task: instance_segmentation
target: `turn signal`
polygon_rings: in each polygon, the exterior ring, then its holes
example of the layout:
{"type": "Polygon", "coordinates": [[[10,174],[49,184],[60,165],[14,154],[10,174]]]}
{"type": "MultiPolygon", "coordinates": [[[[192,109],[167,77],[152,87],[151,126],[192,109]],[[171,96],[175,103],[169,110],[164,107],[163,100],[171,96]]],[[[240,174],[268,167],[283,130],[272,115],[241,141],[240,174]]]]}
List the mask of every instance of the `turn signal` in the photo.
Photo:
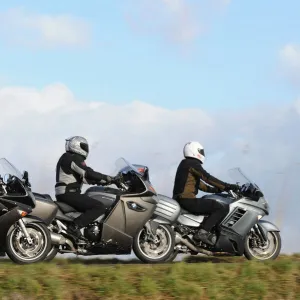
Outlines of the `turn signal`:
{"type": "Polygon", "coordinates": [[[149,190],[150,190],[154,193],[156,194],[156,192],[152,185],[149,185],[149,190]]]}
{"type": "Polygon", "coordinates": [[[25,217],[28,213],[24,211],[20,210],[18,210],[18,213],[22,216],[20,217],[25,217]]]}

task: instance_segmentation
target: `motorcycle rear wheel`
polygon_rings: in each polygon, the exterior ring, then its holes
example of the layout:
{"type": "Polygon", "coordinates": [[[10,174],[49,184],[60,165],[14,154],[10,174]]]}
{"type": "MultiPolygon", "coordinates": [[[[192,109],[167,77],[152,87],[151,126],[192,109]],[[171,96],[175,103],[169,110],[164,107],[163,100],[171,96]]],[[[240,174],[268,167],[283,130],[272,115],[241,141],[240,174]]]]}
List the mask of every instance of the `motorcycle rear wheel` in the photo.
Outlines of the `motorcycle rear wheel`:
{"type": "Polygon", "coordinates": [[[58,254],[59,248],[57,245],[53,245],[44,261],[49,262],[53,260],[56,256],[58,254]]]}
{"type": "Polygon", "coordinates": [[[174,248],[173,252],[168,258],[165,262],[171,263],[172,262],[173,262],[179,253],[179,250],[175,249],[174,248]]]}

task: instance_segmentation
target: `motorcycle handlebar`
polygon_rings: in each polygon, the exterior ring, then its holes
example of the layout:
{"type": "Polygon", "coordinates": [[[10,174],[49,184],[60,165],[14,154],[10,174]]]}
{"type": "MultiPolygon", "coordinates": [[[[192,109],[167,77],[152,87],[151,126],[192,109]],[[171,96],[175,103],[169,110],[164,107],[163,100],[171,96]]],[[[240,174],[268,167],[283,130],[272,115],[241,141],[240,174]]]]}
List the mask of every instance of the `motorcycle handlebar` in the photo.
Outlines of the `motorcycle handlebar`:
{"type": "Polygon", "coordinates": [[[97,185],[101,185],[103,186],[111,184],[115,184],[118,188],[126,190],[128,190],[128,187],[124,184],[122,176],[118,175],[118,177],[117,175],[115,179],[114,177],[112,181],[108,183],[108,182],[104,184],[97,183],[97,185]]]}
{"type": "Polygon", "coordinates": [[[228,192],[233,198],[237,198],[238,197],[236,193],[235,193],[231,190],[228,191],[228,192]]]}

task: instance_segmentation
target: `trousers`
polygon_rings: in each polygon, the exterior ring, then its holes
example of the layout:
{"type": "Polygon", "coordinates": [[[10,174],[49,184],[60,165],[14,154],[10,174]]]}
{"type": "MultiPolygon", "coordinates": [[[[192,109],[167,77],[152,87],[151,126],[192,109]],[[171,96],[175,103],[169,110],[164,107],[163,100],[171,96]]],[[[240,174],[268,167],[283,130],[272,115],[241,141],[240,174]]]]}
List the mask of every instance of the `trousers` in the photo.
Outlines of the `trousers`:
{"type": "Polygon", "coordinates": [[[59,202],[63,202],[75,208],[79,212],[83,213],[73,221],[79,228],[85,227],[95,220],[100,216],[105,213],[105,206],[97,200],[89,197],[83,194],[78,193],[74,192],[75,193],[67,193],[60,195],[55,196],[59,202]]]}
{"type": "Polygon", "coordinates": [[[229,212],[229,205],[225,203],[210,199],[194,198],[190,198],[188,199],[184,198],[178,200],[181,207],[186,210],[193,214],[198,215],[209,215],[207,219],[203,221],[200,227],[207,231],[211,231],[213,227],[219,224],[225,217],[229,212]]]}

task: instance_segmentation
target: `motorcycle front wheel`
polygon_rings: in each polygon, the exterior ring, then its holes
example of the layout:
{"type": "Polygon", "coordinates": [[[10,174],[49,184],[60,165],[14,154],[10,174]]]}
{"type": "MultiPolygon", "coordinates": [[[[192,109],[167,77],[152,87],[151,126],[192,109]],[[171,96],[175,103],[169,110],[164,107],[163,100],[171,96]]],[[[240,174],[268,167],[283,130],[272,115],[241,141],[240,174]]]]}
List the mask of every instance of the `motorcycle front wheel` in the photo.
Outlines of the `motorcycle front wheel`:
{"type": "Polygon", "coordinates": [[[275,260],[278,256],[280,254],[281,248],[281,237],[279,232],[271,231],[270,230],[267,234],[267,241],[265,245],[262,244],[254,235],[250,233],[247,237],[245,241],[245,249],[244,253],[245,257],[249,260],[266,261],[271,260],[275,260]]]}
{"type": "Polygon", "coordinates": [[[170,256],[174,253],[175,239],[175,235],[173,230],[170,226],[166,225],[160,224],[158,228],[154,237],[150,235],[147,231],[145,227],[140,230],[133,240],[133,252],[142,262],[154,264],[155,263],[160,263],[167,262],[170,256]]]}
{"type": "Polygon", "coordinates": [[[14,262],[18,264],[28,264],[40,262],[44,260],[48,254],[52,246],[50,233],[48,229],[44,224],[40,223],[29,223],[25,225],[33,244],[29,244],[21,228],[17,225],[11,228],[8,233],[6,239],[6,252],[9,258],[14,262]]]}

